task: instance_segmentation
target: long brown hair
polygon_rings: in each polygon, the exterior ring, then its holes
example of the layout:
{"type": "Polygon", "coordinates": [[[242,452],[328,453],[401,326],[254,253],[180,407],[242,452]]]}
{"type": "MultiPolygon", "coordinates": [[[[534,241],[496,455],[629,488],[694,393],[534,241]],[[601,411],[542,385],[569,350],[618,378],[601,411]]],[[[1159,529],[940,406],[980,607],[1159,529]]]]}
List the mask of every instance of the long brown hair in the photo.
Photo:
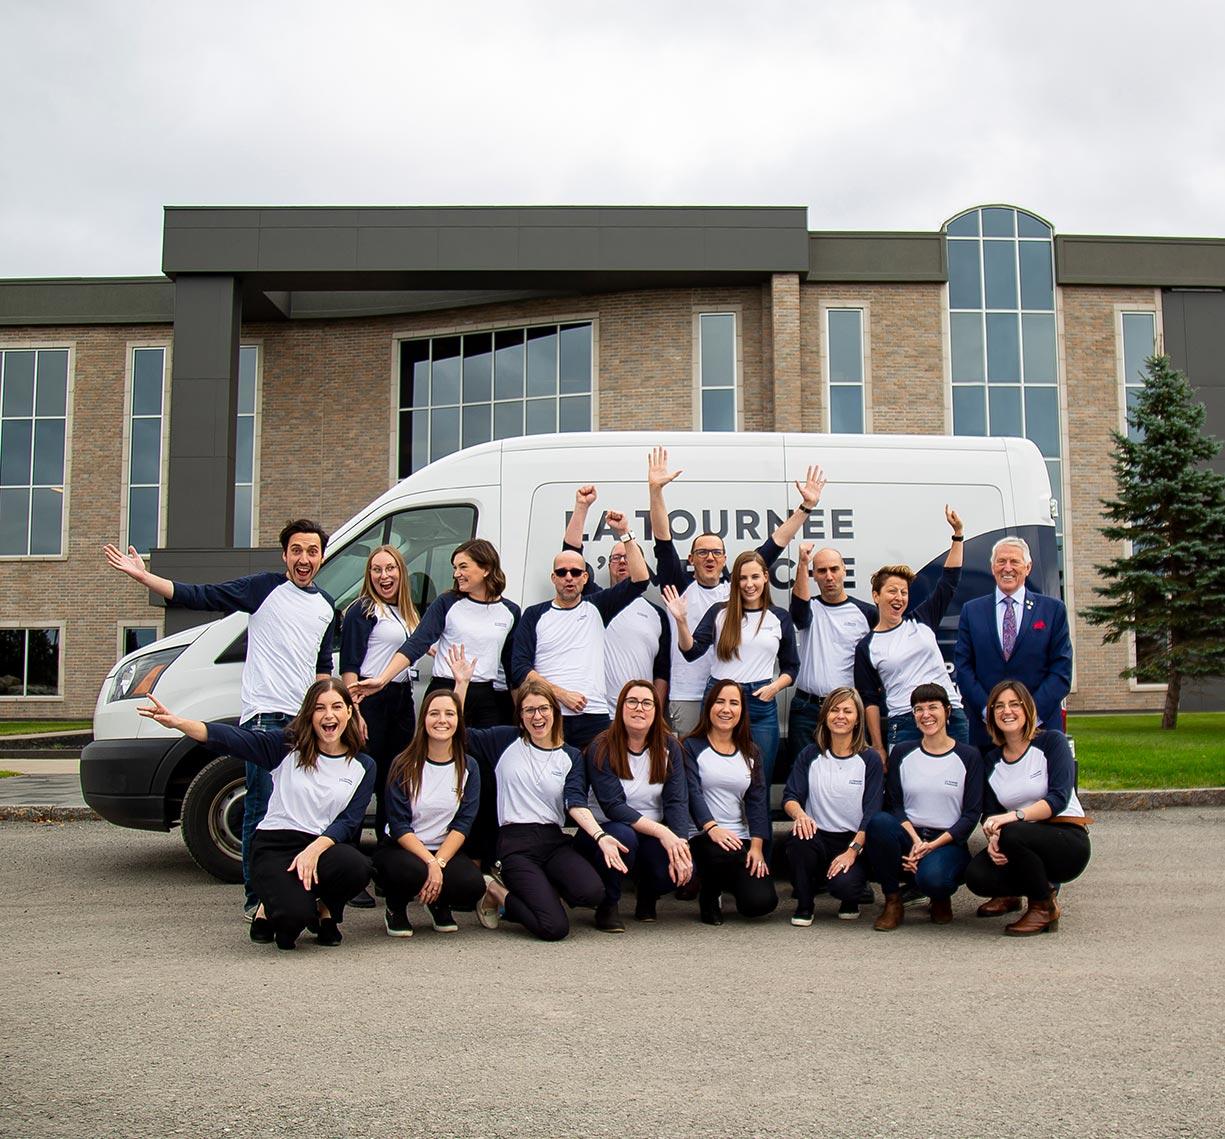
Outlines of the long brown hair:
{"type": "Polygon", "coordinates": [[[449,699],[457,711],[457,728],[451,739],[451,753],[455,774],[455,793],[458,802],[462,795],[466,774],[466,732],[461,703],[451,689],[439,688],[428,692],[423,700],[413,738],[408,745],[393,761],[388,774],[388,784],[400,783],[410,803],[415,801],[420,792],[425,764],[428,760],[429,737],[426,728],[426,714],[433,703],[440,699],[449,699]]]}
{"type": "Polygon", "coordinates": [[[731,734],[733,744],[745,759],[751,775],[759,768],[760,750],[751,735],[746,697],[739,683],[727,678],[715,681],[704,698],[701,713],[696,727],[684,739],[709,738],[712,727],[711,713],[715,701],[723,690],[728,687],[735,688],[741,697],[741,715],[731,734]]]}
{"type": "Polygon", "coordinates": [[[828,718],[833,708],[838,704],[848,700],[852,701],[856,709],[857,717],[851,740],[851,754],[857,755],[863,752],[867,746],[864,704],[858,692],[852,687],[839,687],[830,692],[823,702],[820,710],[817,728],[814,733],[814,739],[822,752],[829,752],[832,743],[831,734],[828,724],[828,718]]]}
{"type": "MultiPolygon", "coordinates": [[[[506,576],[501,566],[499,552],[492,543],[485,539],[474,539],[462,542],[451,554],[452,565],[459,554],[466,554],[479,567],[486,572],[485,587],[487,601],[500,600],[506,588],[506,576]]],[[[458,593],[458,587],[453,587],[452,592],[458,593]]]]}
{"type": "Polygon", "coordinates": [[[367,557],[361,591],[357,600],[366,616],[377,616],[386,609],[387,603],[378,594],[373,585],[371,568],[374,557],[384,553],[390,555],[399,569],[399,589],[394,603],[402,621],[411,633],[420,622],[420,617],[411,596],[410,577],[404,557],[400,550],[393,545],[383,544],[374,549],[367,557]]]}
{"type": "Polygon", "coordinates": [[[592,741],[592,762],[598,768],[608,767],[620,779],[630,779],[633,775],[630,767],[628,736],[623,717],[625,702],[631,689],[642,688],[648,691],[656,702],[654,718],[646,737],[649,765],[648,783],[663,784],[668,776],[669,762],[668,731],[657,695],[651,682],[643,679],[635,679],[627,682],[620,692],[611,726],[592,741]]]}
{"type": "Polygon", "coordinates": [[[999,682],[990,691],[986,706],[986,726],[991,739],[1001,748],[1005,742],[1005,737],[996,724],[994,708],[1005,690],[1012,689],[1023,707],[1025,718],[1025,723],[1022,733],[1023,740],[1028,744],[1034,738],[1038,730],[1039,720],[1035,702],[1028,688],[1019,681],[1006,679],[999,682]]]}
{"type": "Polygon", "coordinates": [[[729,599],[723,612],[723,624],[716,646],[716,656],[723,661],[738,659],[741,640],[741,624],[744,611],[740,591],[740,574],[743,567],[752,562],[761,567],[765,576],[762,595],[762,607],[759,612],[758,630],[760,629],[772,601],[770,589],[768,568],[762,556],[755,551],[745,551],[736,558],[731,571],[731,587],[729,599]]]}
{"type": "Polygon", "coordinates": [[[514,718],[522,737],[531,743],[531,738],[522,718],[522,705],[528,696],[535,695],[546,699],[552,710],[553,716],[552,733],[550,739],[550,748],[557,748],[563,745],[562,718],[560,704],[553,688],[547,681],[532,679],[526,681],[516,690],[514,698],[514,718]]]}
{"type": "Polygon", "coordinates": [[[326,692],[335,692],[341,696],[350,713],[350,719],[342,733],[340,741],[348,758],[356,757],[361,751],[361,742],[354,702],[346,685],[337,677],[329,677],[314,682],[306,691],[300,710],[285,728],[286,741],[297,753],[296,767],[315,770],[320,752],[313,724],[313,715],[317,701],[326,692]]]}

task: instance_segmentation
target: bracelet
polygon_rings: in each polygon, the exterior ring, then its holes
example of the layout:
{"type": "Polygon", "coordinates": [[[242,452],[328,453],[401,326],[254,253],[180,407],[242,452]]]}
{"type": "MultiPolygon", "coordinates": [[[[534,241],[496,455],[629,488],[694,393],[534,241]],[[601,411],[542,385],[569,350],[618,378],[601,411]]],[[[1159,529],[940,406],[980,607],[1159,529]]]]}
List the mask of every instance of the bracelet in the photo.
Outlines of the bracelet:
{"type": "Polygon", "coordinates": [[[964,542],[964,535],[953,535],[951,540],[954,542],[964,542]]]}
{"type": "Polygon", "coordinates": [[[607,837],[607,832],[601,831],[593,837],[593,841],[597,843],[604,837],[607,837]]]}
{"type": "Polygon", "coordinates": [[[799,511],[803,511],[804,514],[810,516],[816,508],[816,504],[811,507],[805,506],[802,501],[796,508],[799,511]]]}

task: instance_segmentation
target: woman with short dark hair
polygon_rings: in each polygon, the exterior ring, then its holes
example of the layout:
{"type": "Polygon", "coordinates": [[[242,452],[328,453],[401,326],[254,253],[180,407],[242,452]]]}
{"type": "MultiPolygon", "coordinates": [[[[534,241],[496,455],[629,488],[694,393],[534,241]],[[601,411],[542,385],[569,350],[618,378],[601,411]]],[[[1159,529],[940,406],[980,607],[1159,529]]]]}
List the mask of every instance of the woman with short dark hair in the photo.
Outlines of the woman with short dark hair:
{"type": "Polygon", "coordinates": [[[1074,788],[1075,765],[1066,736],[1054,729],[1038,730],[1038,713],[1032,696],[1021,682],[1005,680],[997,684],[988,696],[986,724],[996,746],[985,754],[984,831],[989,845],[971,860],[965,879],[974,894],[990,898],[976,911],[979,917],[995,917],[1020,910],[1022,896],[1028,902],[1024,915],[1004,928],[1007,935],[1025,936],[1057,930],[1061,914],[1054,883],[1067,883],[1082,874],[1090,858],[1089,822],[1074,788]]]}

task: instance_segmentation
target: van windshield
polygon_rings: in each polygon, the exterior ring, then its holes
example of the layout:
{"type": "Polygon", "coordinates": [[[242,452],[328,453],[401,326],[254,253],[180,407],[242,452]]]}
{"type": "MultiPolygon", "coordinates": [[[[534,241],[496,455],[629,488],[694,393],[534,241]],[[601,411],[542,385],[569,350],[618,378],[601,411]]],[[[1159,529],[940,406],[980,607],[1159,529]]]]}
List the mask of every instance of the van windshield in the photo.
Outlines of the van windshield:
{"type": "Polygon", "coordinates": [[[365,564],[370,553],[381,544],[394,544],[405,557],[409,572],[412,598],[421,613],[441,593],[452,586],[451,554],[455,547],[475,535],[477,512],[472,504],[454,504],[405,510],[382,518],[329,556],[315,579],[315,584],[332,598],[341,612],[360,594],[365,564]]]}

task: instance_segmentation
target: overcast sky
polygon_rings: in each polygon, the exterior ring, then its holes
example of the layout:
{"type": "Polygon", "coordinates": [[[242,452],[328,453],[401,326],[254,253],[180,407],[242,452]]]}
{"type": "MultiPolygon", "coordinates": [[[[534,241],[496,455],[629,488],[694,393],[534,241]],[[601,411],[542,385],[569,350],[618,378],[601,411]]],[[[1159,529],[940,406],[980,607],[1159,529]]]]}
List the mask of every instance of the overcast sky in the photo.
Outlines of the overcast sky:
{"type": "Polygon", "coordinates": [[[932,230],[968,205],[1004,201],[1032,209],[1065,233],[1225,236],[1225,135],[1219,59],[1225,40],[1225,7],[1217,3],[974,3],[774,2],[461,3],[171,2],[0,0],[0,106],[0,277],[143,275],[159,273],[163,204],[806,204],[811,229],[932,230]]]}

